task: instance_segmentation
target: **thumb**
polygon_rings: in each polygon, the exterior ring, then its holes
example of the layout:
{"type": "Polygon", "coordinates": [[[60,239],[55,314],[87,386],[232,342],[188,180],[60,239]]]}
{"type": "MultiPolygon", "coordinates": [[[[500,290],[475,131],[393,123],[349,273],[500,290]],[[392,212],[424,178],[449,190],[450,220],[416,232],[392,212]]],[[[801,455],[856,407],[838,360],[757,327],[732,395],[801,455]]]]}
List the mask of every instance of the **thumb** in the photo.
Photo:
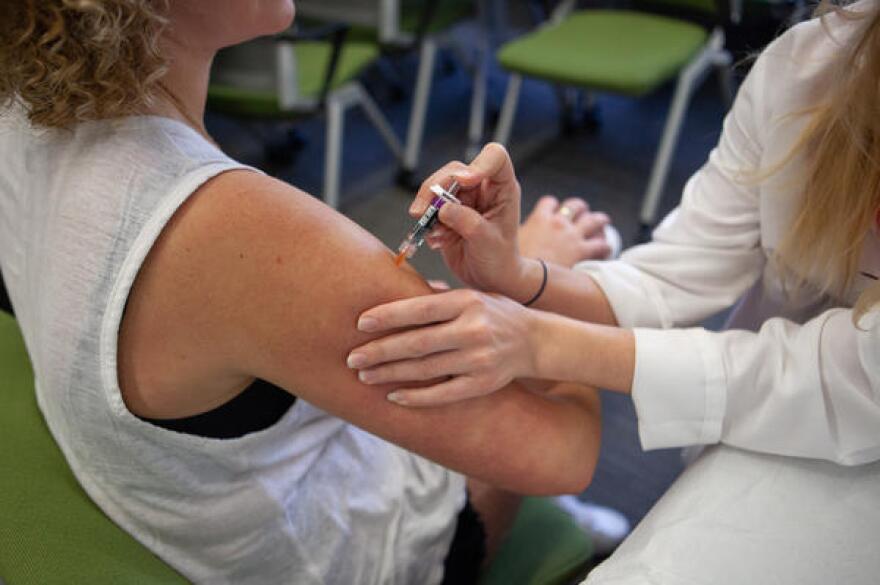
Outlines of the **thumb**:
{"type": "Polygon", "coordinates": [[[454,231],[461,237],[468,242],[477,244],[487,236],[486,232],[489,226],[487,221],[479,212],[465,205],[457,204],[443,205],[440,211],[439,218],[442,223],[454,231]]]}
{"type": "Polygon", "coordinates": [[[496,143],[491,143],[486,145],[478,156],[473,160],[469,166],[469,170],[472,174],[497,183],[508,183],[516,180],[516,176],[514,170],[513,165],[507,150],[503,145],[496,143]]]}

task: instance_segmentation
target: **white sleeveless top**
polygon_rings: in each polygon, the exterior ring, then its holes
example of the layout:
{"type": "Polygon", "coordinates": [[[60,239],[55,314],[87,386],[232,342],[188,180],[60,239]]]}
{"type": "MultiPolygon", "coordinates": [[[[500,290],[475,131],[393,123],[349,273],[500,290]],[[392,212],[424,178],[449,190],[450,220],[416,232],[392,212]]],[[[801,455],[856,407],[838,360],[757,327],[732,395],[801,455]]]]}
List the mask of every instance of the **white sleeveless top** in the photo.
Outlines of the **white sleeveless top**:
{"type": "Polygon", "coordinates": [[[208,439],[165,430],[138,419],[125,408],[119,389],[116,364],[118,331],[127,295],[145,256],[175,210],[202,184],[223,171],[242,168],[188,127],[170,119],[148,116],[81,124],[71,132],[31,130],[19,112],[7,111],[0,118],[0,264],[34,368],[38,402],[50,429],[81,485],[108,516],[186,577],[198,583],[254,583],[427,584],[440,582],[457,515],[465,500],[463,478],[298,400],[280,421],[268,429],[231,440],[208,439]]]}

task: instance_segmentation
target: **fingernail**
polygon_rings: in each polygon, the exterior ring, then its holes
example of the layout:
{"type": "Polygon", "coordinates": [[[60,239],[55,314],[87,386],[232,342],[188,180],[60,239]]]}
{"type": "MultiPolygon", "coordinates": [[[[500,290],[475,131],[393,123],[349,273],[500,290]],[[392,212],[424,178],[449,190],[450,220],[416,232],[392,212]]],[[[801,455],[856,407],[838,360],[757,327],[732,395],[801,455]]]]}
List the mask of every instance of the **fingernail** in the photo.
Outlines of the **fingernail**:
{"type": "Polygon", "coordinates": [[[347,363],[348,367],[354,369],[359,368],[365,365],[367,360],[365,355],[361,353],[351,353],[347,359],[347,363]]]}
{"type": "Polygon", "coordinates": [[[406,405],[406,401],[403,395],[397,392],[393,392],[387,395],[387,399],[391,402],[400,405],[406,405]]]}
{"type": "Polygon", "coordinates": [[[363,317],[359,319],[357,327],[358,326],[359,331],[368,332],[374,331],[378,327],[378,323],[376,319],[371,317],[363,317]]]}
{"type": "Polygon", "coordinates": [[[363,370],[358,373],[358,377],[361,382],[367,384],[371,383],[373,376],[367,371],[363,370]]]}

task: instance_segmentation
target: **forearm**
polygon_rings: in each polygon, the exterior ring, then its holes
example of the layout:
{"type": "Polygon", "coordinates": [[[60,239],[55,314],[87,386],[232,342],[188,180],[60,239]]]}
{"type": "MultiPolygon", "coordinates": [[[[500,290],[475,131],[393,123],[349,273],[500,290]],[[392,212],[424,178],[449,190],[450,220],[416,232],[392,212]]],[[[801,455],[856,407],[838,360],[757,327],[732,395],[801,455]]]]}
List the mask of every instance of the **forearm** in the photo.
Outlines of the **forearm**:
{"type": "MultiPolygon", "coordinates": [[[[557,384],[545,393],[534,394],[514,383],[494,394],[440,407],[417,410],[391,407],[392,424],[378,428],[365,419],[359,426],[464,474],[505,490],[526,495],[545,495],[582,492],[589,485],[597,462],[601,435],[601,412],[598,394],[595,390],[572,384],[557,384]],[[443,434],[439,421],[449,419],[457,422],[452,435],[443,434]]],[[[353,413],[352,418],[360,419],[364,413],[353,413]]],[[[375,406],[387,409],[387,404],[375,406]]]]}
{"type": "MultiPolygon", "coordinates": [[[[538,298],[531,306],[536,309],[564,315],[581,321],[614,326],[618,324],[615,315],[607,298],[594,279],[585,273],[547,263],[547,277],[543,291],[538,298]]],[[[505,291],[498,291],[509,297],[522,302],[528,301],[539,291],[544,277],[542,263],[531,259],[523,259],[519,275],[505,291]]]]}
{"type": "Polygon", "coordinates": [[[585,322],[548,312],[534,311],[532,315],[531,341],[533,345],[535,377],[578,383],[624,393],[631,392],[635,367],[635,337],[631,331],[614,327],[585,322]]]}

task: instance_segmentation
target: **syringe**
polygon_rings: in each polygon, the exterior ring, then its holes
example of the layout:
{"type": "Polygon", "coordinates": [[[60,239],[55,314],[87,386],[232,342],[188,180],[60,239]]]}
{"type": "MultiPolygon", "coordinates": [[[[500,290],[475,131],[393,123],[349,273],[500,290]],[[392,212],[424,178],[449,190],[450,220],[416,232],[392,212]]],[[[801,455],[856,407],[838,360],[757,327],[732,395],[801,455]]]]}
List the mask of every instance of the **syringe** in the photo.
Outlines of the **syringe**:
{"type": "Polygon", "coordinates": [[[398,254],[395,260],[396,265],[400,266],[404,260],[411,258],[422,244],[439,219],[439,210],[447,203],[461,203],[456,196],[460,188],[459,182],[453,181],[447,190],[437,184],[433,185],[430,189],[435,195],[428,208],[408,233],[398,248],[398,254]]]}

